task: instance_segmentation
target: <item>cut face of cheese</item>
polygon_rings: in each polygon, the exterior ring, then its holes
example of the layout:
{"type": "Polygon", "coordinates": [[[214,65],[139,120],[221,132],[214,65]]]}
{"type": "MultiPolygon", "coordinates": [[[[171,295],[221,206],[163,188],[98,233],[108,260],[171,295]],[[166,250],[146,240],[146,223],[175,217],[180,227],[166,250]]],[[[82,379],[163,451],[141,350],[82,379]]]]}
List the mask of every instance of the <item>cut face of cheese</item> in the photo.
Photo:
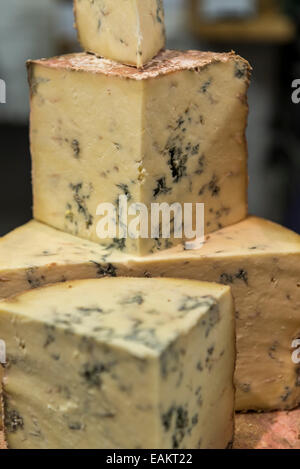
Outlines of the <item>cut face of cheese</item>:
{"type": "Polygon", "coordinates": [[[229,287],[187,280],[106,278],[99,280],[86,280],[54,285],[28,292],[0,304],[0,331],[7,343],[8,363],[5,384],[5,426],[8,446],[13,449],[99,449],[161,449],[225,448],[232,442],[234,398],[233,376],[235,359],[234,314],[232,297],[229,287]]]}
{"type": "Polygon", "coordinates": [[[85,50],[96,54],[101,57],[141,68],[155,56],[165,47],[165,30],[163,0],[157,0],[80,0],[74,0],[74,6],[75,18],[79,41],[85,50]]]}
{"type": "MultiPolygon", "coordinates": [[[[246,94],[249,82],[249,64],[234,54],[217,54],[192,51],[183,52],[166,51],[140,71],[86,54],[76,54],[28,63],[31,88],[31,146],[33,165],[34,215],[36,219],[51,226],[100,244],[108,249],[112,247],[128,254],[143,255],[168,248],[183,241],[173,237],[166,239],[159,233],[151,238],[151,204],[193,203],[194,222],[196,218],[196,203],[205,203],[205,233],[211,232],[244,219],[247,214],[247,152],[245,133],[248,111],[246,94]],[[120,232],[107,238],[97,230],[104,217],[96,213],[99,204],[108,203],[119,212],[119,196],[127,196],[128,210],[135,204],[144,204],[149,216],[148,237],[132,239],[130,229],[128,238],[119,238],[120,232]]],[[[124,227],[124,220],[113,213],[109,218],[124,227]]],[[[137,217],[128,215],[128,229],[137,217]]]]}
{"type": "Polygon", "coordinates": [[[269,410],[295,408],[300,402],[300,367],[292,359],[293,351],[292,344],[300,335],[300,236],[276,224],[260,219],[251,217],[237,225],[221,230],[209,236],[203,248],[197,251],[184,251],[180,246],[143,259],[107,250],[97,245],[58,231],[34,221],[16,230],[0,240],[0,297],[6,297],[30,288],[60,281],[104,276],[177,277],[226,283],[231,286],[236,305],[238,358],[235,377],[237,389],[237,410],[269,410]]]}
{"type": "Polygon", "coordinates": [[[73,236],[33,220],[0,239],[0,299],[7,298],[28,290],[54,283],[76,280],[94,278],[126,276],[128,272],[127,262],[133,257],[106,249],[96,244],[73,236]]]}

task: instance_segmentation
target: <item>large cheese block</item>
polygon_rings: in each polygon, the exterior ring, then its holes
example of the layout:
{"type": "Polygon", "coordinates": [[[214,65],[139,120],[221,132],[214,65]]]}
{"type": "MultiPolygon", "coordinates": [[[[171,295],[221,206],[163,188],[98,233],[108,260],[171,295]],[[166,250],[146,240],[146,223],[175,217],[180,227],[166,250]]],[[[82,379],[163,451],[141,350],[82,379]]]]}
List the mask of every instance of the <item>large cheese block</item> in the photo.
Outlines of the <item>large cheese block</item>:
{"type": "MultiPolygon", "coordinates": [[[[34,217],[40,221],[70,233],[131,254],[143,255],[179,244],[181,240],[172,236],[173,228],[171,211],[171,237],[164,238],[159,218],[153,223],[155,229],[151,232],[151,204],[186,204],[193,204],[194,223],[196,219],[196,203],[205,203],[205,233],[211,232],[244,219],[247,214],[247,149],[245,135],[248,111],[246,94],[249,82],[249,64],[234,54],[220,54],[191,51],[165,51],[141,71],[87,54],[75,54],[29,63],[29,77],[31,89],[31,147],[33,164],[34,217]],[[107,234],[106,225],[101,232],[101,223],[106,219],[99,212],[99,204],[111,204],[110,221],[116,220],[121,229],[107,234]],[[139,235],[139,227],[135,230],[130,226],[143,211],[138,209],[135,216],[129,213],[135,204],[142,204],[147,211],[141,238],[133,239],[134,235],[139,235]],[[128,221],[126,207],[119,201],[122,195],[128,203],[128,221]]],[[[177,217],[176,226],[181,224],[177,217]]]]}
{"type": "Polygon", "coordinates": [[[99,280],[85,280],[58,284],[27,292],[0,304],[0,331],[7,343],[8,361],[4,392],[5,412],[5,428],[8,446],[13,449],[83,449],[87,448],[168,449],[226,448],[233,440],[234,391],[233,378],[235,359],[235,326],[233,302],[229,287],[187,280],[106,278],[99,280]]]}
{"type": "Polygon", "coordinates": [[[178,277],[227,283],[231,286],[236,304],[237,338],[238,357],[236,374],[237,398],[236,405],[239,410],[269,410],[295,408],[300,402],[300,365],[293,362],[293,341],[300,337],[300,236],[276,224],[255,217],[251,217],[237,225],[223,229],[208,236],[202,249],[195,251],[185,251],[180,247],[173,248],[164,253],[159,253],[143,259],[104,249],[97,245],[60,232],[36,222],[31,222],[8,235],[0,240],[0,297],[5,297],[29,288],[59,281],[107,275],[116,276],[157,276],[178,277]]]}
{"type": "Polygon", "coordinates": [[[163,0],[124,0],[120,1],[112,0],[74,0],[74,11],[79,40],[85,50],[96,54],[102,57],[126,64],[141,67],[157,55],[159,51],[165,47],[165,30],[163,0]]]}
{"type": "Polygon", "coordinates": [[[300,403],[300,365],[293,358],[294,353],[293,342],[300,337],[300,236],[275,224],[254,218],[248,220],[210,236],[203,248],[195,252],[178,252],[178,254],[156,256],[134,265],[134,275],[166,276],[172,276],[218,282],[231,286],[236,306],[237,338],[237,364],[235,378],[237,391],[236,410],[271,410],[296,408],[300,403]]]}

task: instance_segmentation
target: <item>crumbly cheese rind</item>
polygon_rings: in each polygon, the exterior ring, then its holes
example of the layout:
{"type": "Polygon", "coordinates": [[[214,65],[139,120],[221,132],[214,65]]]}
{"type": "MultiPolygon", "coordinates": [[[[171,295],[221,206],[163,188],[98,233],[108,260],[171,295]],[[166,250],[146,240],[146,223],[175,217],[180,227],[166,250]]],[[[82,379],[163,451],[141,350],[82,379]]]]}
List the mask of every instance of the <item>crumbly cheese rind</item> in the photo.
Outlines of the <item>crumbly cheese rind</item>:
{"type": "MultiPolygon", "coordinates": [[[[75,54],[29,63],[29,78],[31,89],[31,147],[33,166],[34,218],[62,230],[108,247],[112,245],[124,253],[142,255],[166,249],[182,241],[173,237],[166,239],[157,235],[143,239],[118,239],[119,232],[113,239],[106,239],[96,230],[102,218],[97,213],[98,204],[109,203],[118,210],[119,196],[127,196],[129,207],[136,203],[142,203],[147,207],[150,218],[152,203],[192,203],[195,221],[196,203],[205,203],[205,232],[209,233],[242,220],[247,216],[247,149],[245,134],[248,113],[247,96],[250,70],[247,62],[234,54],[220,54],[191,51],[164,51],[141,71],[87,54],[75,54]]],[[[136,217],[128,216],[129,224],[136,217]]]]}
{"type": "Polygon", "coordinates": [[[0,297],[6,297],[34,287],[65,280],[103,276],[157,276],[178,277],[227,283],[231,286],[235,300],[237,320],[237,344],[238,352],[236,378],[238,410],[269,410],[295,408],[300,404],[299,366],[292,361],[292,341],[300,337],[300,236],[278,225],[258,218],[251,217],[243,222],[210,235],[202,249],[195,251],[185,251],[179,246],[143,259],[114,252],[33,221],[6,236],[0,240],[0,297]]]}
{"type": "Polygon", "coordinates": [[[5,385],[5,424],[8,446],[13,449],[83,448],[168,449],[225,448],[232,441],[233,431],[235,341],[233,301],[229,287],[186,280],[105,278],[100,280],[86,280],[54,285],[22,294],[0,304],[0,331],[7,343],[8,357],[5,385]]]}
{"type": "Polygon", "coordinates": [[[165,46],[165,30],[163,0],[122,0],[118,2],[114,0],[75,0],[74,7],[75,19],[79,40],[84,49],[99,56],[125,64],[142,67],[161,51],[165,46]]]}

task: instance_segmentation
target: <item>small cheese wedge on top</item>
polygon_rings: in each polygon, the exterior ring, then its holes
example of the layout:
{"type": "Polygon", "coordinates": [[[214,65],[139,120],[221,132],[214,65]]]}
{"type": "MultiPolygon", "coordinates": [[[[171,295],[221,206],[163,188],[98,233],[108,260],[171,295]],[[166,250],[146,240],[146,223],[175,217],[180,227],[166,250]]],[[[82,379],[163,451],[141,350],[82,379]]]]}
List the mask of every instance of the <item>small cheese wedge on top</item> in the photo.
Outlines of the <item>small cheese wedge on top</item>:
{"type": "Polygon", "coordinates": [[[9,448],[16,449],[169,449],[225,448],[231,444],[233,436],[234,397],[233,375],[235,360],[235,326],[233,302],[230,287],[187,280],[106,278],[98,280],[84,280],[54,285],[27,292],[0,304],[0,331],[7,344],[8,362],[4,391],[6,437],[9,448]]]}
{"type": "Polygon", "coordinates": [[[144,255],[180,244],[185,234],[184,216],[175,219],[171,210],[169,214],[171,236],[165,239],[159,216],[154,219],[156,204],[164,204],[168,208],[176,203],[184,211],[183,203],[192,204],[193,220],[196,221],[197,203],[205,203],[205,234],[242,220],[247,216],[247,147],[245,137],[248,113],[247,92],[249,81],[249,63],[232,53],[222,54],[193,51],[164,51],[143,70],[117,64],[88,54],[74,54],[29,63],[29,78],[31,86],[31,148],[33,163],[34,216],[40,222],[128,254],[144,255]],[[139,213],[144,214],[144,230],[135,223],[139,213]],[[102,204],[110,204],[109,220],[116,220],[108,230],[106,221],[108,208],[102,204]],[[174,235],[174,225],[182,227],[182,235],[177,239],[174,235]],[[120,201],[126,198],[127,209],[120,201]]]}
{"type": "Polygon", "coordinates": [[[84,50],[94,53],[101,57],[137,67],[142,67],[159,53],[165,46],[165,30],[163,0],[74,0],[75,23],[77,28],[79,40],[84,50]]]}

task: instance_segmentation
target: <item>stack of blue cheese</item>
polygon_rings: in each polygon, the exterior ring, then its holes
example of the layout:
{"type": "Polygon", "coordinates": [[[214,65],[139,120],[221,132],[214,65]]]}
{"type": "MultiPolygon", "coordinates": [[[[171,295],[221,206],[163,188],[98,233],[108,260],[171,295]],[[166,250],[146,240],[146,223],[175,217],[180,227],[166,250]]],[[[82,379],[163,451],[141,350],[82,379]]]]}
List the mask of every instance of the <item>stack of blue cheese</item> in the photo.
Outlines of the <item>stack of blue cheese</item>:
{"type": "Polygon", "coordinates": [[[157,448],[170,449],[227,448],[233,443],[234,411],[289,409],[300,403],[300,367],[292,361],[292,344],[300,335],[300,237],[276,224],[247,215],[247,145],[245,135],[248,114],[247,93],[251,68],[246,61],[233,53],[185,52],[165,50],[164,18],[162,0],[125,0],[122,8],[112,0],[75,0],[76,22],[82,46],[88,52],[28,62],[31,102],[31,148],[33,168],[34,220],[0,240],[0,338],[6,342],[7,350],[4,385],[5,435],[9,448],[157,448]],[[199,250],[185,250],[185,240],[171,236],[166,239],[159,228],[157,237],[103,236],[99,230],[99,203],[117,207],[122,197],[135,207],[143,206],[149,213],[153,204],[189,204],[204,203],[206,240],[199,250]]]}

